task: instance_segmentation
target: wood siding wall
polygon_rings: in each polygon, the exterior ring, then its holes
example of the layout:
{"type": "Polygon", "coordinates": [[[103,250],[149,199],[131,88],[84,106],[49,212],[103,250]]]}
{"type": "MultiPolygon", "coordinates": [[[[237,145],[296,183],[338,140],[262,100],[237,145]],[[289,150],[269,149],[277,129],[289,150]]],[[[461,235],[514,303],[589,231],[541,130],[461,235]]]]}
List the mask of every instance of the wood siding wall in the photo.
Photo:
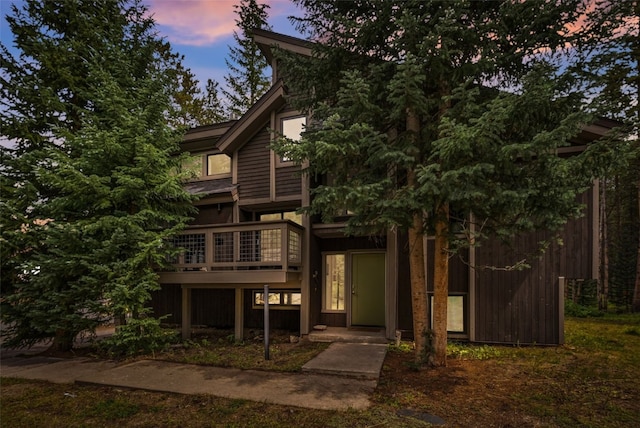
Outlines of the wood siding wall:
{"type": "Polygon", "coordinates": [[[194,218],[190,223],[192,225],[197,225],[220,224],[231,223],[233,219],[233,204],[214,204],[210,205],[197,206],[198,211],[194,218]]]}
{"type": "MultiPolygon", "coordinates": [[[[476,340],[482,342],[535,344],[558,344],[560,340],[560,324],[563,308],[560,308],[558,277],[563,276],[569,278],[591,278],[593,249],[593,238],[590,234],[593,220],[590,210],[585,217],[570,221],[561,234],[564,245],[552,244],[541,258],[529,257],[531,268],[518,271],[494,270],[490,268],[476,270],[476,299],[475,316],[476,340]]],[[[493,239],[477,249],[477,266],[508,267],[528,255],[534,254],[538,247],[538,243],[553,236],[548,232],[535,232],[518,237],[509,246],[493,239]]],[[[583,195],[583,202],[591,202],[591,192],[583,195]]]]}
{"type": "Polygon", "coordinates": [[[270,152],[269,148],[270,140],[270,136],[266,126],[263,130],[259,132],[245,145],[238,151],[237,180],[239,187],[239,195],[241,199],[246,199],[269,198],[270,194],[270,152]]]}
{"type": "MultiPolygon", "coordinates": [[[[234,311],[235,291],[231,289],[192,289],[192,325],[201,325],[220,328],[232,328],[234,324],[234,311]]],[[[154,316],[158,316],[171,315],[162,322],[180,325],[182,314],[181,304],[182,296],[182,289],[180,285],[168,284],[162,286],[161,290],[153,292],[151,302],[154,316]]]]}
{"type": "Polygon", "coordinates": [[[301,195],[301,185],[302,181],[300,173],[300,166],[291,166],[289,167],[282,167],[276,168],[276,197],[297,195],[301,195]]]}

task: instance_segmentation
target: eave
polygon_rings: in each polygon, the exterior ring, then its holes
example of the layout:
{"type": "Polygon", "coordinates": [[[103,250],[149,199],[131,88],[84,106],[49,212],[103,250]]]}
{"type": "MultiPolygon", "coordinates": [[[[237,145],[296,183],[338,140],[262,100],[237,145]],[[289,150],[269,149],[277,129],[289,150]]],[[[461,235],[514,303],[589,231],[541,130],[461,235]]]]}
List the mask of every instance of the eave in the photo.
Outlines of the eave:
{"type": "Polygon", "coordinates": [[[233,120],[217,124],[196,127],[188,130],[185,134],[181,143],[181,149],[185,152],[195,152],[207,150],[215,148],[221,136],[225,134],[235,123],[237,121],[233,120]]]}
{"type": "Polygon", "coordinates": [[[313,43],[302,39],[282,34],[260,29],[252,29],[253,39],[258,46],[269,63],[272,63],[274,58],[273,53],[273,47],[275,47],[291,52],[307,56],[312,56],[312,51],[313,43]]]}
{"type": "Polygon", "coordinates": [[[230,156],[241,147],[254,135],[266,125],[270,122],[271,111],[278,110],[286,104],[284,96],[285,92],[283,81],[279,80],[238,120],[222,135],[218,141],[218,147],[220,151],[230,156]]]}

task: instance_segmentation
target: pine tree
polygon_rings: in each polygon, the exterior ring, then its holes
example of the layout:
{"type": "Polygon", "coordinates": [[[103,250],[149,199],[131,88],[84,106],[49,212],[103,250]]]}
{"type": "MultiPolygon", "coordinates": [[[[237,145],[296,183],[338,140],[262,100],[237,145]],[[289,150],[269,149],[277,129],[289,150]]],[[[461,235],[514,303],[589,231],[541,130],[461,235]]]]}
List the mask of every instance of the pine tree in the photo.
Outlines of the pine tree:
{"type": "Polygon", "coordinates": [[[604,267],[608,278],[609,299],[620,308],[634,307],[633,298],[637,299],[636,310],[640,312],[640,210],[638,206],[640,197],[640,141],[637,136],[640,131],[640,107],[637,102],[640,91],[640,77],[638,73],[638,65],[640,61],[640,3],[632,1],[618,2],[596,2],[585,16],[577,34],[579,39],[571,71],[589,94],[591,108],[599,115],[619,120],[627,129],[627,142],[634,154],[630,157],[629,162],[621,165],[603,183],[607,193],[606,204],[606,246],[608,265],[604,267]]]}
{"type": "Polygon", "coordinates": [[[266,10],[270,7],[266,4],[260,4],[255,0],[242,0],[240,5],[233,5],[238,16],[236,20],[239,31],[234,31],[234,37],[237,47],[229,47],[229,58],[225,61],[230,73],[224,77],[229,89],[223,89],[223,93],[229,104],[229,114],[234,118],[238,118],[248,110],[268,89],[270,85],[270,79],[265,73],[265,69],[269,65],[251,36],[251,30],[256,29],[271,29],[267,24],[268,15],[266,10]]]}
{"type": "Polygon", "coordinates": [[[505,239],[532,229],[558,230],[569,218],[581,215],[576,196],[585,191],[596,174],[615,156],[612,145],[598,144],[581,155],[561,159],[553,153],[567,143],[591,117],[583,106],[583,93],[561,74],[562,49],[571,37],[563,30],[578,17],[579,2],[548,3],[544,2],[460,2],[386,1],[338,2],[298,0],[306,14],[299,22],[300,28],[321,41],[312,59],[281,53],[282,72],[300,110],[313,111],[313,120],[299,144],[278,140],[273,149],[309,166],[304,171],[313,177],[331,174],[333,184],[316,186],[309,211],[327,217],[344,208],[355,214],[347,222],[347,232],[363,234],[397,228],[408,233],[412,304],[417,363],[446,364],[448,259],[459,250],[493,236],[505,239]],[[433,332],[428,330],[428,307],[425,283],[423,240],[426,233],[435,235],[435,249],[428,263],[434,266],[433,332]],[[431,336],[433,353],[427,355],[431,336]]]}
{"type": "Polygon", "coordinates": [[[114,343],[125,337],[127,350],[159,345],[160,334],[158,321],[147,317],[150,292],[159,287],[155,268],[166,263],[168,240],[187,223],[192,198],[184,191],[179,170],[180,159],[178,154],[181,133],[168,126],[167,117],[176,88],[166,56],[168,46],[156,36],[153,21],[139,1],[111,0],[97,2],[85,0],[45,1],[27,0],[21,9],[14,6],[7,20],[20,54],[16,59],[2,45],[2,95],[1,126],[3,136],[15,143],[13,148],[3,150],[2,187],[2,247],[12,254],[8,262],[3,255],[2,314],[7,347],[30,345],[39,339],[52,338],[57,349],[70,349],[78,332],[94,330],[96,326],[110,319],[129,319],[115,334],[114,343]]]}
{"type": "Polygon", "coordinates": [[[173,71],[175,75],[179,87],[173,97],[175,111],[174,115],[175,119],[171,124],[176,127],[189,128],[221,122],[225,120],[224,107],[220,101],[218,95],[218,82],[209,78],[204,92],[200,89],[198,81],[190,69],[186,68],[178,61],[173,71]]]}

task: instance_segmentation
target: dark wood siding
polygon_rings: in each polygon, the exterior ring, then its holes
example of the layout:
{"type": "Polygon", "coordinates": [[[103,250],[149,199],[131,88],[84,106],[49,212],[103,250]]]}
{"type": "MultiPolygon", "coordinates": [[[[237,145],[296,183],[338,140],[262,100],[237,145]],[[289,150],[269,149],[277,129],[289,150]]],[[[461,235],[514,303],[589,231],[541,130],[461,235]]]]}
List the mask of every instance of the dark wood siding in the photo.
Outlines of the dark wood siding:
{"type": "Polygon", "coordinates": [[[310,238],[309,248],[311,261],[310,266],[311,277],[310,292],[310,316],[309,320],[311,328],[312,327],[317,324],[321,324],[324,322],[321,318],[322,300],[322,260],[320,243],[322,240],[312,235],[310,238]]]}
{"type": "Polygon", "coordinates": [[[333,327],[346,327],[346,313],[321,313],[321,324],[333,327]]]}
{"type": "Polygon", "coordinates": [[[182,312],[181,307],[181,286],[176,284],[162,284],[161,289],[151,292],[151,297],[150,306],[152,309],[153,316],[158,317],[170,315],[162,321],[163,323],[180,325],[181,323],[182,312]]]}
{"type": "MultiPolygon", "coordinates": [[[[476,304],[475,311],[476,341],[486,342],[536,344],[558,344],[560,340],[560,320],[561,314],[558,277],[563,276],[569,278],[591,278],[593,247],[593,238],[590,233],[593,217],[590,211],[583,217],[569,222],[561,233],[563,245],[552,243],[540,258],[534,256],[538,248],[538,243],[552,237],[552,233],[540,231],[520,236],[508,244],[495,240],[490,240],[477,249],[477,265],[489,267],[476,270],[476,304]],[[532,268],[518,271],[510,271],[491,269],[509,267],[526,256],[532,268]]],[[[584,194],[583,202],[590,202],[591,194],[584,194]]]]}
{"type": "Polygon", "coordinates": [[[284,167],[276,168],[276,197],[297,195],[301,195],[301,183],[300,166],[292,166],[290,167],[284,167]]]}
{"type": "Polygon", "coordinates": [[[363,237],[341,238],[328,238],[320,240],[320,251],[323,252],[357,250],[373,249],[378,250],[382,250],[386,249],[386,237],[363,237]]]}
{"type": "Polygon", "coordinates": [[[205,325],[210,327],[223,328],[233,328],[234,324],[234,314],[235,290],[231,289],[192,289],[192,325],[205,325]]]}
{"type": "Polygon", "coordinates": [[[269,149],[270,137],[266,125],[263,130],[259,132],[246,144],[239,150],[238,154],[237,177],[239,188],[239,194],[241,199],[267,198],[270,196],[270,158],[271,154],[269,149]]]}
{"type": "Polygon", "coordinates": [[[398,285],[397,308],[397,323],[398,329],[403,331],[403,338],[412,339],[413,330],[410,274],[408,237],[406,232],[398,233],[398,285]]]}
{"type": "MultiPolygon", "coordinates": [[[[232,328],[234,324],[234,310],[235,292],[231,289],[192,289],[192,319],[191,321],[193,325],[203,325],[220,328],[232,328]]],[[[158,317],[166,315],[171,315],[162,321],[171,324],[181,324],[182,310],[181,303],[182,297],[182,289],[180,285],[168,284],[163,284],[161,289],[152,293],[151,306],[153,310],[153,314],[158,317]]]]}
{"type": "Polygon", "coordinates": [[[190,224],[194,225],[213,224],[223,224],[232,222],[233,208],[233,204],[214,204],[212,205],[197,206],[197,211],[198,210],[190,224]]]}
{"type": "MultiPolygon", "coordinates": [[[[455,255],[449,259],[449,294],[462,293],[468,293],[469,289],[468,285],[469,283],[468,251],[468,250],[462,250],[460,255],[455,255]]],[[[433,293],[434,283],[434,266],[433,259],[435,248],[435,243],[433,239],[429,239],[427,242],[427,277],[428,291],[433,293]]]]}

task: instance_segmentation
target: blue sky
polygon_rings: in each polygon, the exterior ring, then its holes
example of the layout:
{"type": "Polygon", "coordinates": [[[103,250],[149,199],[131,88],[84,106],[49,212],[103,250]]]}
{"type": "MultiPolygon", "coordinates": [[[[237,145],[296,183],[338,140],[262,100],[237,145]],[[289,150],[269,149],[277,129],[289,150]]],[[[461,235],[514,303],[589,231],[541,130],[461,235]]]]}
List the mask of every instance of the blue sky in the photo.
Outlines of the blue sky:
{"type": "MultiPolygon", "coordinates": [[[[228,46],[234,43],[233,32],[236,28],[235,22],[236,16],[233,5],[240,4],[240,0],[143,0],[156,21],[160,34],[168,40],[176,51],[184,55],[184,65],[191,69],[203,86],[208,78],[213,78],[223,85],[226,72],[225,58],[228,54],[228,46]]],[[[295,30],[286,17],[301,14],[289,0],[262,0],[261,2],[269,5],[269,23],[275,32],[301,37],[295,30]]],[[[22,5],[23,1],[9,0],[0,0],[0,10],[2,17],[0,24],[0,39],[5,46],[12,48],[12,36],[4,18],[10,11],[11,4],[22,5]]]]}

